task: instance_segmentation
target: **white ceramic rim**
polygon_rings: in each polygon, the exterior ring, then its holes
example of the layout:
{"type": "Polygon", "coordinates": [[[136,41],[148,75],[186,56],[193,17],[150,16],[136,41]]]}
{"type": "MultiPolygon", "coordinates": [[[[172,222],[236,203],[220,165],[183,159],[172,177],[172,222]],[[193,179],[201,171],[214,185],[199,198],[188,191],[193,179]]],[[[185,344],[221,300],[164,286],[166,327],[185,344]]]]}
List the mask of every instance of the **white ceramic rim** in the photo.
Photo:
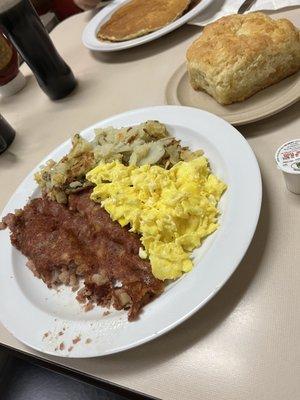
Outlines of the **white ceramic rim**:
{"type": "Polygon", "coordinates": [[[151,41],[163,36],[188,22],[205,9],[211,4],[213,0],[203,0],[191,10],[175,21],[156,31],[140,37],[131,40],[120,42],[108,42],[97,40],[97,33],[101,24],[103,24],[118,7],[131,0],[115,0],[100,11],[92,18],[86,26],[82,35],[82,41],[85,46],[90,49],[96,51],[109,52],[122,50],[134,47],[151,41]]]}

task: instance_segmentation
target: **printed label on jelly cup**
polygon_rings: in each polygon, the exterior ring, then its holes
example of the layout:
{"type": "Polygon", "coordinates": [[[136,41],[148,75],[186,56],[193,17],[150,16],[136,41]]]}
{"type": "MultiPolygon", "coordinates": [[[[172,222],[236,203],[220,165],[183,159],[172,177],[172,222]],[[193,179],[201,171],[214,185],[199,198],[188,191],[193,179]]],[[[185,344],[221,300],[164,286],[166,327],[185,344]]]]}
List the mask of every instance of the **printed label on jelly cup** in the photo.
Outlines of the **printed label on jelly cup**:
{"type": "Polygon", "coordinates": [[[300,173],[300,139],[296,139],[283,144],[277,151],[275,157],[277,164],[278,168],[286,172],[294,174],[300,173]]]}

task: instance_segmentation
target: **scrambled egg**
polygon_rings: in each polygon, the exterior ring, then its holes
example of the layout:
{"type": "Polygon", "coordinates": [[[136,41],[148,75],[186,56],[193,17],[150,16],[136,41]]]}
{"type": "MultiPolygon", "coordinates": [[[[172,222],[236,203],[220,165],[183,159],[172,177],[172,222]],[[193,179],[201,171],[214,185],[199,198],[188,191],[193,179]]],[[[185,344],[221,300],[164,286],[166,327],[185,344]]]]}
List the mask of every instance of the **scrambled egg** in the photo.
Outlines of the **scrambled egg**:
{"type": "Polygon", "coordinates": [[[227,186],[211,173],[207,159],[202,156],[191,161],[178,163],[169,170],[156,166],[144,165],[139,167],[135,166],[126,166],[117,161],[105,164],[101,163],[87,174],[87,179],[96,185],[91,196],[91,199],[102,204],[113,220],[117,220],[122,226],[130,224],[131,231],[141,234],[141,241],[144,247],[140,252],[141,258],[149,258],[154,276],[161,280],[179,278],[183,273],[192,270],[191,251],[201,245],[202,240],[217,229],[219,212],[216,205],[227,186]]]}

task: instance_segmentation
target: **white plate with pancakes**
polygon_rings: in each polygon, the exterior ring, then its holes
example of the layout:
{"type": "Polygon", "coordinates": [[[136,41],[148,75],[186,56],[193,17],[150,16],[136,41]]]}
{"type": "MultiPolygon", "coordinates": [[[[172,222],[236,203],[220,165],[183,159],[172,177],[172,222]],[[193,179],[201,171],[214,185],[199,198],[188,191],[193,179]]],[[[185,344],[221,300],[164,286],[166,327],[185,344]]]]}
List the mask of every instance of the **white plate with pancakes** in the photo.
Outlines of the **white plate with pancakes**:
{"type": "MultiPolygon", "coordinates": [[[[86,129],[80,134],[89,141],[93,138],[95,128],[111,126],[122,127],[136,125],[147,120],[158,120],[166,125],[171,135],[181,140],[184,146],[188,146],[193,150],[202,149],[209,160],[212,171],[229,186],[219,205],[221,213],[219,229],[206,239],[201,247],[193,251],[194,269],[167,286],[161,295],[145,306],[138,319],[128,323],[126,311],[112,311],[109,315],[105,315],[99,306],[86,313],[75,299],[76,295],[69,287],[62,287],[58,290],[51,290],[26,267],[26,258],[11,245],[8,230],[0,230],[0,251],[1,257],[0,280],[0,321],[18,340],[39,351],[56,356],[81,358],[107,355],[135,347],[154,339],[176,327],[205,305],[223,286],[238,266],[247,250],[254,234],[260,213],[262,190],[260,172],[256,158],[244,137],[231,125],[215,115],[194,108],[173,106],[160,106],[135,110],[111,117],[86,129]]],[[[39,196],[40,192],[34,178],[34,174],[49,158],[57,160],[67,154],[72,142],[68,140],[53,151],[26,177],[9,201],[2,213],[1,219],[10,212],[23,207],[30,198],[39,196]]]]}
{"type": "Polygon", "coordinates": [[[115,0],[110,4],[108,5],[96,14],[87,25],[84,30],[82,36],[82,41],[85,46],[90,49],[96,51],[109,52],[122,50],[134,47],[151,41],[163,36],[185,24],[208,7],[212,2],[214,0],[201,0],[200,2],[193,0],[196,4],[186,12],[178,18],[172,21],[171,21],[161,28],[147,34],[129,40],[117,41],[100,40],[97,35],[101,26],[106,23],[117,10],[122,6],[130,2],[132,0],[115,0]]]}

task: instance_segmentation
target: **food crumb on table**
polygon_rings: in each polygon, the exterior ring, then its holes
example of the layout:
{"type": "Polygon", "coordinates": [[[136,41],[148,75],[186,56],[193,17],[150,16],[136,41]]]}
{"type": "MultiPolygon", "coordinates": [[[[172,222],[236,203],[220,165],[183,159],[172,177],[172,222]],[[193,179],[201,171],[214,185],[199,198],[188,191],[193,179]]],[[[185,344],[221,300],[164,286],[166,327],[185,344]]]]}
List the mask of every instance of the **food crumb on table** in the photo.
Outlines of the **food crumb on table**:
{"type": "Polygon", "coordinates": [[[86,344],[90,344],[92,341],[92,339],[88,338],[87,338],[85,342],[86,344]]]}
{"type": "Polygon", "coordinates": [[[71,346],[68,348],[68,352],[71,352],[73,350],[73,346],[71,346]]]}
{"type": "Polygon", "coordinates": [[[59,346],[59,348],[61,351],[64,350],[65,347],[64,342],[61,342],[59,346]]]}
{"type": "Polygon", "coordinates": [[[110,311],[104,311],[106,312],[102,312],[104,313],[102,314],[104,317],[110,314],[110,311]]]}

